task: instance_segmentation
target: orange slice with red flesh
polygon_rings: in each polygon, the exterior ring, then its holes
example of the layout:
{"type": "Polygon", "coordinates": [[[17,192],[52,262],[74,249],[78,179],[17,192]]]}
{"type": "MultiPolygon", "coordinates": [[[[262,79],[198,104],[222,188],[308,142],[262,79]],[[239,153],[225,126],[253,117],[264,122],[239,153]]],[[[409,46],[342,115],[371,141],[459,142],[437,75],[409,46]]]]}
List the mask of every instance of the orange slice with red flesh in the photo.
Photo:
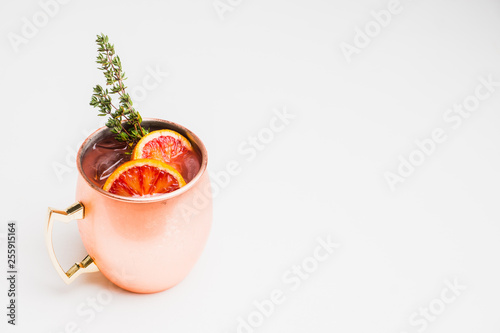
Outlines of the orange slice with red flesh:
{"type": "Polygon", "coordinates": [[[179,159],[184,154],[193,150],[190,142],[182,135],[172,130],[158,130],[150,133],[143,137],[137,144],[134,150],[132,158],[133,159],[151,158],[163,161],[167,163],[179,159]]]}
{"type": "Polygon", "coordinates": [[[200,162],[197,155],[188,139],[174,131],[165,129],[151,132],[139,141],[133,151],[132,159],[136,159],[147,158],[160,160],[170,165],[180,172],[186,182],[191,181],[198,171],[200,162]]]}
{"type": "Polygon", "coordinates": [[[104,190],[117,195],[130,197],[134,197],[164,193],[169,193],[180,188],[186,184],[183,178],[179,172],[171,166],[161,161],[153,159],[139,159],[129,161],[123,164],[114,171],[107,180],[103,187],[104,190]]]}

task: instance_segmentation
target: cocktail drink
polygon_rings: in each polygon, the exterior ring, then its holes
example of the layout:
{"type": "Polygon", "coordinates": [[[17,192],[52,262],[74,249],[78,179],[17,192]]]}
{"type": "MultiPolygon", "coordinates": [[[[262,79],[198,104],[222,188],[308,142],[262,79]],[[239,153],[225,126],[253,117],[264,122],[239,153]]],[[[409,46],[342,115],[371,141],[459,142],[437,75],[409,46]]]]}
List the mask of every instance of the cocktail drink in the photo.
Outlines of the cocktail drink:
{"type": "MultiPolygon", "coordinates": [[[[129,145],[124,142],[117,141],[114,134],[108,133],[91,146],[82,158],[82,164],[85,175],[97,186],[103,187],[109,178],[121,165],[134,159],[153,159],[164,162],[180,173],[185,183],[189,183],[199,171],[201,161],[200,156],[185,137],[174,131],[162,129],[151,129],[151,132],[147,138],[134,145],[129,145]]],[[[178,183],[163,191],[156,186],[164,179],[149,165],[141,165],[127,175],[141,184],[136,184],[130,179],[132,186],[123,182],[115,186],[114,192],[127,196],[144,196],[170,192],[178,188],[178,183]],[[140,191],[136,191],[135,185],[143,186],[140,191]],[[148,172],[154,177],[143,177],[148,172]],[[143,180],[150,180],[144,183],[143,180]]]]}
{"type": "Polygon", "coordinates": [[[143,119],[135,108],[125,89],[125,75],[122,69],[121,62],[107,36],[101,35],[97,37],[98,53],[97,61],[106,78],[106,87],[95,86],[90,105],[99,109],[99,116],[109,117],[105,126],[89,136],[82,145],[77,155],[78,178],[75,203],[65,210],[49,209],[46,231],[46,242],[51,260],[59,276],[68,284],[81,274],[100,271],[112,282],[127,290],[140,293],[151,293],[165,290],[179,283],[189,272],[200,255],[207,240],[212,220],[212,196],[207,168],[207,152],[201,140],[189,130],[175,123],[158,119],[143,119]],[[60,266],[52,245],[52,228],[55,220],[66,222],[77,219],[81,238],[89,255],[66,271],[60,266]],[[113,102],[112,94],[119,100],[113,102]]]}
{"type": "Polygon", "coordinates": [[[139,293],[150,293],[162,291],[179,283],[189,272],[200,255],[206,243],[212,222],[212,195],[207,170],[207,151],[199,138],[187,129],[171,122],[155,119],[144,119],[143,124],[151,129],[152,136],[156,131],[169,130],[178,133],[189,141],[192,150],[182,158],[176,155],[171,156],[179,165],[187,180],[182,186],[183,178],[179,171],[175,177],[176,169],[164,162],[150,158],[134,160],[134,154],[126,154],[130,149],[112,140],[112,133],[106,128],[101,128],[90,136],[82,145],[77,155],[78,177],[76,195],[77,202],[64,211],[50,209],[47,230],[47,244],[53,264],[60,276],[68,284],[83,273],[101,271],[110,281],[127,290],[139,293]],[[55,219],[67,222],[78,218],[79,231],[88,256],[66,271],[59,264],[52,246],[52,226],[55,219]],[[125,195],[104,189],[114,176],[116,185],[120,183],[120,168],[135,171],[121,174],[126,178],[124,184],[138,193],[125,192],[125,195]],[[170,177],[178,180],[177,186],[164,191],[168,186],[170,177]],[[138,170],[126,169],[129,163],[138,164],[138,170]],[[140,195],[141,191],[155,187],[157,191],[140,195]],[[156,182],[140,183],[145,179],[156,179],[156,182]],[[156,160],[161,172],[155,173],[156,160]]]}

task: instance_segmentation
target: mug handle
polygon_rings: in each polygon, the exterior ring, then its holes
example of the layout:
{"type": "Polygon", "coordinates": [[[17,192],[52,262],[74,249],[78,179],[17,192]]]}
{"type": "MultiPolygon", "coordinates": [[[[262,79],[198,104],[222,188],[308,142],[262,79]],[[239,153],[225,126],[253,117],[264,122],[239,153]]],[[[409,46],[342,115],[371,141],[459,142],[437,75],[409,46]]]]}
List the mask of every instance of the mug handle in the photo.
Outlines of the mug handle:
{"type": "Polygon", "coordinates": [[[47,224],[45,235],[46,243],[50,258],[54,267],[59,275],[66,284],[70,284],[72,282],[79,276],[84,273],[90,273],[99,271],[98,267],[95,264],[94,260],[88,255],[80,262],[75,263],[66,273],[58,262],[53,246],[52,237],[52,231],[54,220],[57,220],[66,223],[75,220],[84,219],[85,215],[85,208],[83,204],[79,202],[76,202],[64,211],[54,209],[49,207],[48,213],[47,224]]]}

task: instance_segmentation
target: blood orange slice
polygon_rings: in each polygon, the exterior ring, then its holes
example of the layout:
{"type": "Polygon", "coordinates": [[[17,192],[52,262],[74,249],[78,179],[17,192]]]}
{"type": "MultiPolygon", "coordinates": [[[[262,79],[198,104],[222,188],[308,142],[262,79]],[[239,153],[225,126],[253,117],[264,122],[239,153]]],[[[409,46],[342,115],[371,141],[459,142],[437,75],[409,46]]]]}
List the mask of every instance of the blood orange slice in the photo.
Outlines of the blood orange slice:
{"type": "Polygon", "coordinates": [[[154,131],[143,137],[137,144],[132,155],[132,159],[154,159],[162,161],[170,165],[180,172],[186,182],[189,182],[197,173],[200,168],[200,161],[191,144],[184,136],[174,131],[165,129],[154,131]]]}
{"type": "Polygon", "coordinates": [[[123,164],[114,171],[107,180],[103,187],[104,190],[114,194],[131,197],[150,195],[164,193],[168,193],[180,188],[186,184],[180,173],[171,166],[161,161],[150,159],[139,159],[132,160],[123,164]]]}
{"type": "Polygon", "coordinates": [[[182,155],[193,149],[189,141],[183,135],[171,130],[157,130],[159,131],[154,131],[143,137],[137,144],[134,150],[132,159],[151,158],[163,161],[167,163],[178,158],[182,155]]]}

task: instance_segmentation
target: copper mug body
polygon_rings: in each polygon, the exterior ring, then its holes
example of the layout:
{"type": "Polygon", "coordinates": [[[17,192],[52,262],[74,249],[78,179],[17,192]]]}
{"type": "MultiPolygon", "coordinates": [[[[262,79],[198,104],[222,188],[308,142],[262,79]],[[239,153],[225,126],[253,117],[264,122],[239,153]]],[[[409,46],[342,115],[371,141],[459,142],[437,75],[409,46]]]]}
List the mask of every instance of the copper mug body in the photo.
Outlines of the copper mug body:
{"type": "Polygon", "coordinates": [[[142,124],[151,130],[162,129],[173,129],[188,138],[201,157],[201,168],[197,175],[185,186],[173,192],[149,197],[122,197],[104,191],[89,180],[82,170],[82,159],[86,151],[109,130],[105,128],[101,128],[87,138],[80,148],[77,157],[78,175],[76,195],[77,202],[64,211],[49,208],[49,214],[46,232],[47,245],[50,256],[56,270],[64,281],[69,284],[81,274],[99,271],[113,283],[126,290],[138,293],[152,293],[165,290],[179,283],[190,271],[201,254],[208,237],[212,221],[212,197],[209,177],[207,171],[207,152],[205,146],[197,136],[186,128],[171,122],[155,119],[145,119],[142,124]],[[80,235],[88,255],[80,262],[75,263],[68,271],[63,270],[57,261],[52,245],[52,229],[54,220],[67,222],[79,219],[78,224],[80,235]]]}

